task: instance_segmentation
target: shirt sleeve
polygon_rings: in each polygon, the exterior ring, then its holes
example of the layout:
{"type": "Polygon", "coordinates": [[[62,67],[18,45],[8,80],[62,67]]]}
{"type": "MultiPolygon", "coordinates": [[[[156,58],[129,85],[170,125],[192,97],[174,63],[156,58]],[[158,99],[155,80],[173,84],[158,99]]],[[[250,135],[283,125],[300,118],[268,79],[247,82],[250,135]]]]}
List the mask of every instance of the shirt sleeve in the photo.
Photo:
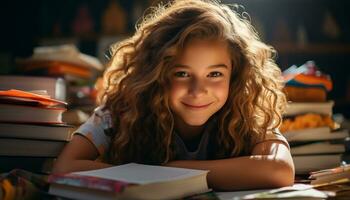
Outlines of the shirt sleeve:
{"type": "Polygon", "coordinates": [[[104,154],[106,150],[109,146],[111,141],[111,138],[107,135],[107,131],[108,131],[112,128],[111,117],[109,112],[101,109],[103,108],[101,107],[97,107],[87,121],[78,128],[73,134],[78,134],[83,136],[89,140],[96,148],[99,152],[100,156],[104,154]]]}
{"type": "Polygon", "coordinates": [[[268,141],[279,141],[286,145],[290,151],[290,146],[286,138],[282,135],[278,129],[276,129],[272,131],[267,133],[265,139],[256,143],[256,145],[263,142],[268,141]]]}

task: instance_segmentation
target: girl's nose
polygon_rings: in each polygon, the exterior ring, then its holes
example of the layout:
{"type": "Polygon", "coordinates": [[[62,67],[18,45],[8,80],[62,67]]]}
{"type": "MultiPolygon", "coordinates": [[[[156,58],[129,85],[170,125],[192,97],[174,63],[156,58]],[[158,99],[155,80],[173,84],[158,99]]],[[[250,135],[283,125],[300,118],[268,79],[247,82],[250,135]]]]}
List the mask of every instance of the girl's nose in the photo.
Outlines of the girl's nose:
{"type": "Polygon", "coordinates": [[[200,80],[194,79],[191,82],[190,88],[189,89],[189,93],[194,96],[197,97],[207,93],[208,91],[205,83],[203,83],[205,82],[200,80]]]}

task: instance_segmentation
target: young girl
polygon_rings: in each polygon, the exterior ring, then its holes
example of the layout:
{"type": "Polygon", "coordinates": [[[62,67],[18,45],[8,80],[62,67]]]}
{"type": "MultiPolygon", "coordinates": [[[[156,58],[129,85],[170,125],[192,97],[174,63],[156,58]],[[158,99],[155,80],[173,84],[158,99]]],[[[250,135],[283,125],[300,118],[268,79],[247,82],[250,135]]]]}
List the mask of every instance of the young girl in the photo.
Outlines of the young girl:
{"type": "Polygon", "coordinates": [[[250,24],[227,6],[216,2],[196,0],[184,0],[158,7],[139,25],[134,36],[115,45],[110,64],[104,75],[104,88],[100,99],[101,105],[95,110],[90,119],[77,130],[73,138],[60,155],[54,167],[54,172],[58,173],[101,168],[130,162],[210,170],[207,179],[210,187],[219,190],[227,190],[280,187],[294,184],[294,168],[287,141],[277,130],[281,122],[281,114],[285,105],[285,97],[281,91],[283,86],[280,71],[272,59],[273,49],[261,42],[250,24]]]}

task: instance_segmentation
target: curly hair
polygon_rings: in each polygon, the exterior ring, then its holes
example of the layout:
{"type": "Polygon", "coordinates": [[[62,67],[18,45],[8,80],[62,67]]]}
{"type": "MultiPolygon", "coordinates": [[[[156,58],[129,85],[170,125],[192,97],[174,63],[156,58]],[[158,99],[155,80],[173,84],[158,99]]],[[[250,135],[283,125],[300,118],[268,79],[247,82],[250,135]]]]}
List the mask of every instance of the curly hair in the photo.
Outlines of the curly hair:
{"type": "Polygon", "coordinates": [[[175,155],[173,135],[174,127],[174,117],[169,105],[170,71],[174,64],[175,57],[191,39],[215,39],[227,41],[232,61],[232,71],[228,98],[225,104],[212,118],[216,118],[217,126],[214,142],[218,148],[215,151],[215,158],[221,158],[249,154],[254,144],[265,137],[266,133],[278,127],[281,123],[281,115],[284,110],[286,101],[282,91],[283,83],[280,70],[274,60],[276,53],[274,49],[261,41],[249,21],[237,11],[237,5],[226,5],[216,1],[194,0],[182,0],[153,7],[138,25],[133,36],[112,46],[112,58],[104,75],[104,89],[100,96],[100,102],[111,112],[113,121],[112,143],[106,161],[115,164],[130,162],[136,162],[152,164],[162,164],[174,159],[175,155]]]}

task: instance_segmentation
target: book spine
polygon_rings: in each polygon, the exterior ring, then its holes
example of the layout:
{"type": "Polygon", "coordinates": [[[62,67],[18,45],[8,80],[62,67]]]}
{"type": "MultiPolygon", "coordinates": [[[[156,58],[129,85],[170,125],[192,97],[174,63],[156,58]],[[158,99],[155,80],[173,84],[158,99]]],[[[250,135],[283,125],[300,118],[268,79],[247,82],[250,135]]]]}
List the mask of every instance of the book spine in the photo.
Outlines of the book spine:
{"type": "Polygon", "coordinates": [[[84,176],[68,174],[63,175],[57,174],[49,175],[48,182],[51,183],[69,185],[69,186],[84,187],[91,189],[96,189],[111,192],[119,193],[123,192],[125,188],[129,186],[135,184],[130,184],[126,182],[113,180],[105,179],[89,176],[84,176]]]}

